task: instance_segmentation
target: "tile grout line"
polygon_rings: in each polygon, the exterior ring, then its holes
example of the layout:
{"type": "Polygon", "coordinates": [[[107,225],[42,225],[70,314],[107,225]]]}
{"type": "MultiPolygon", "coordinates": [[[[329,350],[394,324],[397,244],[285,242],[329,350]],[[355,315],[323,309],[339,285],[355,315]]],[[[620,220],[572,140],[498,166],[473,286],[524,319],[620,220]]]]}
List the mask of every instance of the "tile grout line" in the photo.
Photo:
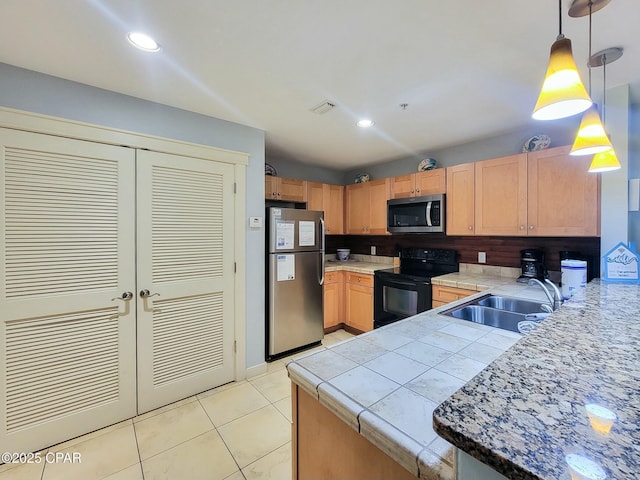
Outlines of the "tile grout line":
{"type": "Polygon", "coordinates": [[[136,445],[137,453],[138,451],[138,456],[142,478],[142,480],[145,478],[144,469],[142,464],[142,460],[140,452],[140,448],[138,440],[137,435],[136,423],[134,423],[132,418],[132,423],[136,445]]]}

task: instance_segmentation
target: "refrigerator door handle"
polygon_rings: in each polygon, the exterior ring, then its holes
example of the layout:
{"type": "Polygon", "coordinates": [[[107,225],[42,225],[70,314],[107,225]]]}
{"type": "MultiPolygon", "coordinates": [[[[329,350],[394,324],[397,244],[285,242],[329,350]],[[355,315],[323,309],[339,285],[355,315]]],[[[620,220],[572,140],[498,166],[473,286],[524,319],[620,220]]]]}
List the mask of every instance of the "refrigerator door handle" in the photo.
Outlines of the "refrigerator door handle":
{"type": "Polygon", "coordinates": [[[319,283],[322,285],[324,284],[325,272],[324,274],[325,266],[325,223],[323,218],[321,216],[320,221],[321,226],[322,246],[322,250],[320,270],[321,270],[321,275],[319,283]]]}

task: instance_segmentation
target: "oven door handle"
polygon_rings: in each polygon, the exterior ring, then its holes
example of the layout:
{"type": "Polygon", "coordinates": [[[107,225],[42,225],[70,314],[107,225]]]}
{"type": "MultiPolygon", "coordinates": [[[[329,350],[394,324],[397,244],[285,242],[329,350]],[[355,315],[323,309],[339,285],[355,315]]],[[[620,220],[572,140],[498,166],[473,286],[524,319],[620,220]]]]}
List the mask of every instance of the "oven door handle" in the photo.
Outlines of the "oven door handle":
{"type": "Polygon", "coordinates": [[[419,284],[426,283],[424,282],[404,282],[396,280],[390,280],[383,282],[386,284],[383,286],[392,286],[396,285],[403,286],[414,287],[419,284]]]}

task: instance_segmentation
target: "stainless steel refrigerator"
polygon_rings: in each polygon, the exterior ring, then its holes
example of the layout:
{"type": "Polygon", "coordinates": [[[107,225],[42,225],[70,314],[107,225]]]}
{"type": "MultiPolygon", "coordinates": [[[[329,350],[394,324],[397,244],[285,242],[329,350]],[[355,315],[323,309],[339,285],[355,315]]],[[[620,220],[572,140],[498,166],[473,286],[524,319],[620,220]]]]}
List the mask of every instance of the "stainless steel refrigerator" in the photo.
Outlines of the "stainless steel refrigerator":
{"type": "Polygon", "coordinates": [[[285,352],[320,342],[324,336],[323,321],[324,244],[324,225],[323,212],[289,208],[269,207],[267,211],[267,257],[266,280],[266,359],[269,360],[285,352]]]}

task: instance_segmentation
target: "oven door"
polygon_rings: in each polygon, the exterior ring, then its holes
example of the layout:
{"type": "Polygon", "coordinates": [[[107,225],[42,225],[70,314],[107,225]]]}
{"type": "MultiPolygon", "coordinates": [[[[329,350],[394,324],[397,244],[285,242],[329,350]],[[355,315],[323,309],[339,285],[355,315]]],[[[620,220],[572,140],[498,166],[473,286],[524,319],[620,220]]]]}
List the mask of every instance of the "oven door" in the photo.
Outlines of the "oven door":
{"type": "Polygon", "coordinates": [[[379,328],[388,324],[430,309],[432,301],[431,294],[431,284],[429,279],[414,280],[399,274],[379,273],[374,274],[374,328],[379,328]]]}

